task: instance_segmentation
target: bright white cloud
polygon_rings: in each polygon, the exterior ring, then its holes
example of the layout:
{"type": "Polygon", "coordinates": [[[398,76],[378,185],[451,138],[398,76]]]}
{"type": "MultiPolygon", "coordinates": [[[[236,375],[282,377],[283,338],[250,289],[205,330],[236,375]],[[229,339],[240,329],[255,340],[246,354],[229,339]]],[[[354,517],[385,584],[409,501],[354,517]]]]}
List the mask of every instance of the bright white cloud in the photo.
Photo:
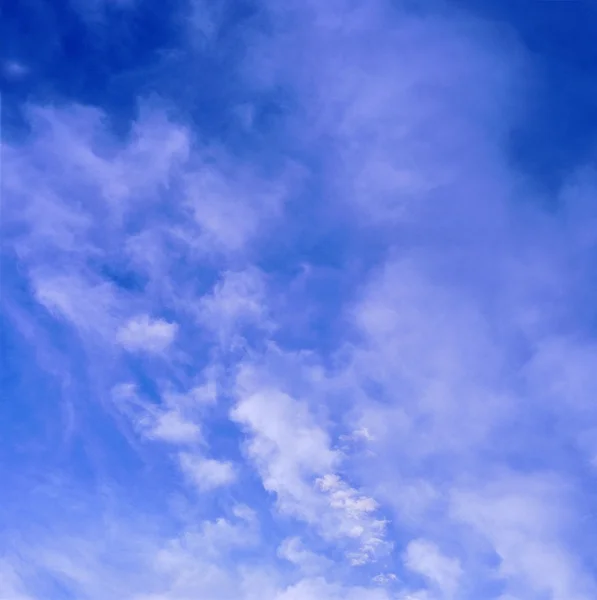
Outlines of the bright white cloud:
{"type": "Polygon", "coordinates": [[[171,323],[162,319],[153,319],[147,315],[139,315],[131,319],[123,326],[118,331],[116,335],[117,342],[125,349],[132,352],[142,352],[158,354],[162,353],[168,349],[174,341],[178,327],[177,323],[171,323]]]}
{"type": "Polygon", "coordinates": [[[179,413],[175,411],[166,411],[156,416],[155,423],[152,428],[148,431],[148,436],[156,439],[179,444],[196,442],[201,438],[201,432],[199,426],[195,423],[189,422],[179,413]]]}
{"type": "Polygon", "coordinates": [[[316,480],[316,485],[327,497],[330,507],[342,515],[342,527],[347,529],[343,532],[350,537],[357,538],[362,542],[359,550],[349,553],[350,562],[354,565],[362,565],[374,559],[378,553],[389,546],[385,540],[386,524],[384,520],[371,518],[378,508],[378,504],[373,498],[362,495],[352,488],[337,475],[333,474],[327,474],[316,480]]]}
{"type": "Polygon", "coordinates": [[[186,453],[181,453],[179,456],[180,465],[183,472],[190,482],[202,492],[206,492],[214,490],[221,487],[226,487],[234,483],[237,477],[237,473],[234,466],[231,462],[212,459],[186,453]]]}
{"type": "Polygon", "coordinates": [[[325,429],[315,421],[306,403],[292,397],[260,379],[260,374],[254,367],[246,366],[239,377],[237,392],[239,400],[232,413],[232,418],[246,428],[250,435],[246,451],[259,471],[266,490],[275,493],[279,509],[311,524],[328,540],[354,540],[356,547],[348,551],[348,559],[355,565],[367,563],[379,553],[387,550],[384,521],[376,517],[377,503],[371,498],[359,493],[335,473],[342,459],[340,452],[332,448],[331,441],[325,429]]]}
{"type": "Polygon", "coordinates": [[[331,447],[329,436],[326,431],[315,423],[305,404],[295,400],[287,394],[259,381],[259,374],[249,367],[240,374],[238,391],[239,401],[232,413],[232,418],[248,429],[252,436],[247,447],[248,454],[256,463],[261,473],[265,489],[276,493],[281,507],[285,512],[305,514],[315,517],[313,482],[315,477],[333,471],[340,457],[331,447]]]}

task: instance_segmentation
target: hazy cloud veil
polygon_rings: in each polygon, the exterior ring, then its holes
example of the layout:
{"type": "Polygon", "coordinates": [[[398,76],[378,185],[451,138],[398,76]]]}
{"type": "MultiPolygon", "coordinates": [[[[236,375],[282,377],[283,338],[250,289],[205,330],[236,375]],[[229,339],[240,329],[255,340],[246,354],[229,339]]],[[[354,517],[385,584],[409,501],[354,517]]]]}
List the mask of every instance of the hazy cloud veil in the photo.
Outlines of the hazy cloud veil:
{"type": "Polygon", "coordinates": [[[597,71],[597,55],[577,41],[597,28],[597,13],[583,3],[557,3],[570,21],[571,51],[558,56],[549,40],[529,42],[523,15],[471,2],[302,1],[200,2],[36,1],[7,11],[7,57],[2,66],[2,396],[0,421],[0,600],[590,600],[596,597],[597,339],[596,335],[597,181],[594,146],[597,118],[586,105],[597,93],[587,82],[597,71]],[[557,76],[578,90],[579,108],[565,95],[552,94],[557,76]],[[550,115],[569,119],[566,136],[550,115]]]}

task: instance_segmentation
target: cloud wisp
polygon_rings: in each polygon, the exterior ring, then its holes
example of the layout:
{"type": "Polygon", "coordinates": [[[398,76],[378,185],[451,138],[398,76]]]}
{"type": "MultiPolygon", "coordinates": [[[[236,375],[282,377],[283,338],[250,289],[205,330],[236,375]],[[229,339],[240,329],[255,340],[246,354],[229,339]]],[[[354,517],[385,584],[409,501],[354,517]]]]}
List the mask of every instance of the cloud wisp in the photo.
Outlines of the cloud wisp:
{"type": "Polygon", "coordinates": [[[597,595],[597,570],[591,544],[597,530],[594,517],[596,350],[592,273],[597,247],[597,179],[590,164],[574,165],[558,188],[537,185],[511,154],[510,139],[541,73],[533,54],[506,28],[474,16],[456,3],[327,2],[249,3],[244,10],[223,2],[217,10],[194,0],[171,10],[145,2],[93,7],[101,19],[81,15],[79,4],[71,6],[79,36],[101,37],[114,12],[130,32],[153,10],[173,24],[168,44],[144,63],[113,75],[114,91],[92,99],[49,92],[17,101],[22,126],[8,126],[2,140],[2,314],[8,355],[0,471],[7,490],[0,519],[0,600],[105,600],[308,600],[589,600],[597,595]],[[129,89],[136,81],[133,116],[114,99],[129,89]]]}

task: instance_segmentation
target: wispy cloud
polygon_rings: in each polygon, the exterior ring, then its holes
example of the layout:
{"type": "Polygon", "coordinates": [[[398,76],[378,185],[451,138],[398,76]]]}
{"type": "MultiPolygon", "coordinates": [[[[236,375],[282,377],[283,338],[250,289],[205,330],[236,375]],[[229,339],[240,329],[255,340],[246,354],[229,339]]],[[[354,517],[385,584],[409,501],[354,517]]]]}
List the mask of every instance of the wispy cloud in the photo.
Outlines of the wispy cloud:
{"type": "Polygon", "coordinates": [[[450,598],[457,597],[460,581],[462,574],[462,569],[457,559],[446,557],[435,544],[423,539],[415,539],[408,543],[404,558],[405,566],[410,570],[421,575],[429,581],[441,597],[450,598]]]}
{"type": "MultiPolygon", "coordinates": [[[[520,39],[450,3],[337,2],[263,3],[241,10],[227,3],[158,9],[172,26],[168,43],[129,71],[117,68],[128,48],[106,52],[114,93],[75,98],[31,96],[17,107],[26,127],[6,130],[2,147],[2,320],[6,327],[8,366],[0,475],[7,491],[0,522],[0,597],[12,600],[121,598],[125,600],[417,600],[520,599],[588,600],[597,594],[591,479],[597,462],[593,267],[597,242],[596,178],[582,163],[563,177],[561,190],[536,186],[517,163],[510,142],[531,88],[542,76],[520,39]],[[117,99],[137,84],[135,110],[128,114],[117,99]],[[68,395],[69,435],[54,417],[68,395]]],[[[135,4],[92,9],[103,18],[74,18],[83,35],[98,35],[115,10],[124,27],[143,36],[143,16],[154,7],[135,4]]]]}

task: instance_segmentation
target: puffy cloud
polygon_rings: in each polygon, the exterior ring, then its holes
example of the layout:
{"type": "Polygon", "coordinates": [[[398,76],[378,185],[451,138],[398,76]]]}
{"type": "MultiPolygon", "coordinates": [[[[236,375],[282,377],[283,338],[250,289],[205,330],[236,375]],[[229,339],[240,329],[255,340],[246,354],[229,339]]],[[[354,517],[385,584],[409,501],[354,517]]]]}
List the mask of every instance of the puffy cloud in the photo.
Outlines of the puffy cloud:
{"type": "Polygon", "coordinates": [[[133,352],[142,352],[160,354],[167,350],[174,341],[178,327],[177,323],[171,323],[162,319],[153,319],[146,315],[140,315],[131,319],[123,326],[118,330],[116,336],[117,342],[127,350],[133,352]]]}
{"type": "Polygon", "coordinates": [[[349,554],[350,561],[354,565],[362,565],[375,558],[378,553],[389,546],[384,538],[386,531],[386,521],[377,519],[371,519],[370,515],[378,509],[378,504],[373,498],[359,494],[356,490],[352,488],[337,475],[333,474],[327,474],[316,480],[317,487],[327,496],[330,507],[342,515],[343,527],[347,529],[344,534],[361,540],[361,547],[356,551],[349,554]]]}
{"type": "Polygon", "coordinates": [[[186,453],[182,453],[179,458],[181,467],[184,474],[188,477],[189,481],[201,491],[211,491],[221,487],[230,486],[236,479],[236,472],[234,467],[231,462],[204,458],[186,453]]]}
{"type": "Polygon", "coordinates": [[[194,442],[200,439],[200,429],[198,425],[184,419],[181,414],[175,411],[165,411],[156,416],[155,423],[148,433],[147,436],[157,439],[178,444],[194,442]]]}
{"type": "Polygon", "coordinates": [[[248,364],[240,373],[237,386],[238,402],[232,413],[232,418],[246,428],[249,434],[247,453],[258,469],[265,489],[275,494],[279,509],[311,524],[328,540],[353,540],[357,546],[348,551],[348,556],[353,565],[365,564],[388,549],[388,544],[385,539],[385,521],[375,517],[377,505],[374,499],[361,494],[335,473],[342,459],[341,453],[333,448],[327,430],[315,420],[306,403],[289,395],[268,382],[267,374],[248,364]]]}

